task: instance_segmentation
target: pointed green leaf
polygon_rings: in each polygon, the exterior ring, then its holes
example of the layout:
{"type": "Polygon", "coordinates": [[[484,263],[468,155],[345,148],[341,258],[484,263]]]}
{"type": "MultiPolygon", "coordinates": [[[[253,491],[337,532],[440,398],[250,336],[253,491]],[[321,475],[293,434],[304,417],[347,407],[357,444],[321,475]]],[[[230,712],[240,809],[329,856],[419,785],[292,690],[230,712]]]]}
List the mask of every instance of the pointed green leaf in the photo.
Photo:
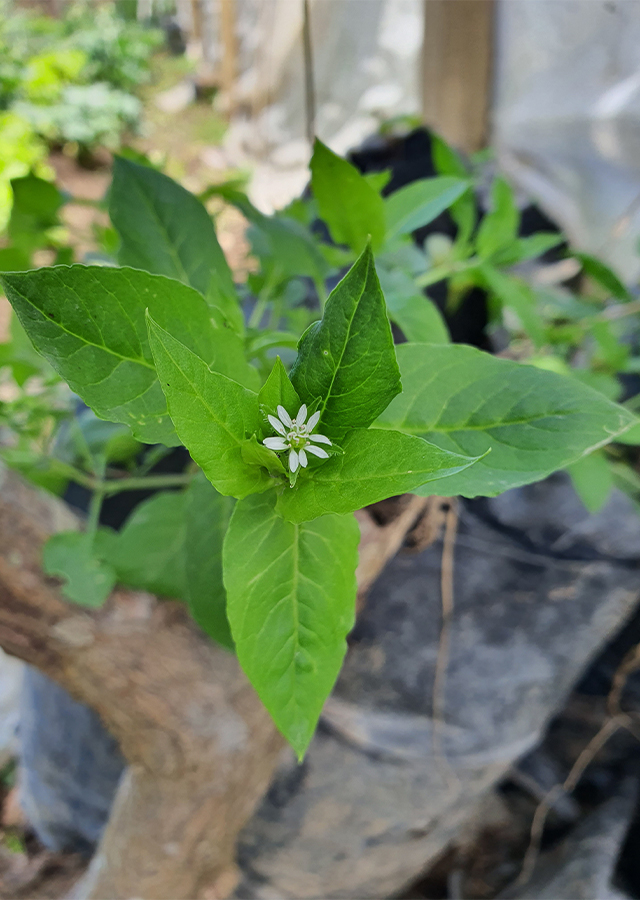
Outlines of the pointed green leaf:
{"type": "Polygon", "coordinates": [[[432,300],[420,292],[411,276],[400,268],[387,268],[378,266],[378,272],[389,315],[392,321],[401,328],[406,339],[411,342],[450,343],[450,338],[448,330],[441,313],[432,300]]]}
{"type": "Polygon", "coordinates": [[[231,272],[217,238],[212,220],[202,203],[175,181],[154,169],[117,156],[114,161],[113,180],[109,195],[109,210],[112,223],[120,235],[122,244],[118,257],[121,264],[174,278],[196,289],[225,315],[236,330],[242,334],[244,325],[231,272]]]}
{"type": "Polygon", "coordinates": [[[611,295],[624,302],[628,302],[634,299],[633,296],[614,271],[601,260],[588,254],[582,253],[574,253],[573,255],[581,262],[584,272],[591,278],[607,290],[611,295]]]}
{"type": "Polygon", "coordinates": [[[415,493],[474,496],[494,496],[505,490],[539,480],[624,433],[636,419],[628,411],[574,379],[535,367],[497,358],[466,345],[405,344],[397,348],[404,389],[378,420],[377,425],[416,434],[444,449],[477,456],[491,449],[490,453],[470,468],[453,477],[433,482],[415,493]]]}
{"type": "Polygon", "coordinates": [[[475,463],[477,459],[445,451],[417,437],[397,432],[372,428],[354,430],[347,435],[342,444],[343,454],[321,462],[309,471],[301,474],[295,489],[285,489],[278,497],[277,510],[285,518],[294,522],[304,522],[327,513],[344,514],[386,498],[411,491],[435,479],[446,483],[446,476],[454,475],[475,463]]]}
{"type": "Polygon", "coordinates": [[[228,378],[213,371],[197,356],[149,317],[149,330],[150,342],[160,382],[166,397],[169,411],[178,435],[206,476],[220,493],[240,498],[254,492],[266,489],[272,482],[265,470],[245,463],[242,457],[243,442],[260,428],[257,395],[228,378]]]}
{"type": "Polygon", "coordinates": [[[301,404],[300,398],[295,390],[280,358],[278,357],[265,383],[258,394],[258,402],[262,415],[276,414],[277,406],[281,405],[289,411],[291,415],[295,416],[301,404]]]}
{"type": "Polygon", "coordinates": [[[334,684],[346,651],[346,637],[354,622],[356,585],[355,576],[360,529],[352,516],[325,516],[311,523],[296,525],[281,519],[274,510],[274,498],[272,493],[250,497],[236,504],[225,539],[223,551],[224,579],[228,597],[227,612],[240,664],[280,730],[301,759],[311,739],[324,703],[334,684]]]}
{"type": "Polygon", "coordinates": [[[444,176],[415,181],[394,192],[384,201],[388,242],[403,234],[408,234],[430,223],[461,196],[468,189],[470,184],[468,180],[444,176]]]}
{"type": "Polygon", "coordinates": [[[329,434],[347,427],[367,427],[401,389],[393,342],[384,299],[376,273],[371,251],[368,246],[328,298],[322,320],[309,328],[300,340],[298,356],[291,372],[291,381],[303,402],[310,404],[319,397],[322,401],[320,407],[322,414],[320,430],[325,429],[329,434]]]}
{"type": "Polygon", "coordinates": [[[112,567],[98,559],[94,553],[91,536],[81,532],[62,532],[52,536],[43,547],[43,569],[48,574],[63,579],[62,593],[74,603],[91,608],[101,607],[116,583],[116,575],[112,567]]]}
{"type": "Polygon", "coordinates": [[[505,247],[516,239],[520,220],[520,214],[515,202],[512,188],[503,178],[497,177],[493,184],[491,194],[491,209],[481,221],[476,239],[477,243],[477,250],[480,257],[486,258],[505,247]]]}
{"type": "Polygon", "coordinates": [[[216,491],[203,474],[199,473],[186,491],[186,528],[185,561],[186,592],[190,613],[196,622],[208,636],[229,649],[234,648],[226,613],[226,593],[223,582],[222,567],[222,550],[224,537],[233,508],[234,502],[231,498],[224,497],[216,491]]]}
{"type": "Polygon", "coordinates": [[[256,372],[245,362],[241,339],[225,326],[219,313],[209,307],[196,291],[171,279],[132,269],[74,265],[44,268],[28,272],[0,275],[8,297],[35,347],[88,405],[102,418],[129,425],[137,439],[150,443],[176,444],[177,440],[157,378],[148,340],[144,316],[146,307],[155,319],[218,371],[247,385],[255,386],[256,372]]]}
{"type": "Polygon", "coordinates": [[[544,343],[545,337],[544,325],[539,311],[536,296],[531,286],[521,279],[503,272],[491,265],[485,263],[477,268],[488,289],[492,293],[502,306],[509,308],[516,314],[523,328],[536,346],[540,346],[544,343]]]}
{"type": "Polygon", "coordinates": [[[457,151],[444,141],[442,137],[432,132],[431,137],[431,150],[433,163],[436,170],[440,175],[448,175],[466,179],[469,175],[469,171],[457,151]]]}
{"type": "Polygon", "coordinates": [[[386,228],[384,202],[379,194],[351,163],[335,154],[316,138],[313,156],[310,164],[312,187],[321,218],[326,222],[335,243],[348,245],[354,252],[361,253],[370,235],[374,250],[382,244],[386,228]]]}
{"type": "Polygon", "coordinates": [[[256,465],[264,467],[271,474],[277,476],[286,474],[285,468],[276,453],[257,441],[256,435],[252,435],[251,438],[243,442],[241,450],[243,461],[249,465],[256,465]]]}

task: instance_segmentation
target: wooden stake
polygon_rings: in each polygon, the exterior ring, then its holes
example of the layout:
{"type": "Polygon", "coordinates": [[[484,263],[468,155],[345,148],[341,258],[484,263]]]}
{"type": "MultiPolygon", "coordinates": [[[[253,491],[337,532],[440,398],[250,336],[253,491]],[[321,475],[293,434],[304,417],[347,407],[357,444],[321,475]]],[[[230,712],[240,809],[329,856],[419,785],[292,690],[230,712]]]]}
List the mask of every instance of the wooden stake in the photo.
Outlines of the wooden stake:
{"type": "Polygon", "coordinates": [[[423,55],[422,63],[423,113],[424,121],[453,145],[467,152],[474,152],[485,145],[489,136],[489,111],[490,107],[494,4],[493,0],[425,0],[423,55]]]}

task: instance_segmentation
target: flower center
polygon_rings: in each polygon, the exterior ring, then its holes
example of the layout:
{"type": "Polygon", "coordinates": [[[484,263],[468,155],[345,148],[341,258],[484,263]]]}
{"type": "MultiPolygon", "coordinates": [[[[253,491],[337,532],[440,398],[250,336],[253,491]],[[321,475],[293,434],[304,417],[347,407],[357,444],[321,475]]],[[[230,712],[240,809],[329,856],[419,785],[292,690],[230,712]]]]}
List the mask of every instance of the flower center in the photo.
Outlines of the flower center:
{"type": "Polygon", "coordinates": [[[305,428],[300,429],[294,426],[288,434],[287,433],[286,439],[292,449],[299,450],[305,447],[309,443],[305,428]]]}

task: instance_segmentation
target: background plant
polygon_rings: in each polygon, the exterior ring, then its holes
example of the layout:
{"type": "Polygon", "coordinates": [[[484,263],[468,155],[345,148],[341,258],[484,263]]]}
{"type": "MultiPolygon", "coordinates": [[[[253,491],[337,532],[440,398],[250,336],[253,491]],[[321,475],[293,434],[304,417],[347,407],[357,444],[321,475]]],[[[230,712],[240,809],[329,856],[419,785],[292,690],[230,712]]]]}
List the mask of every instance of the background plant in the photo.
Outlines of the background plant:
{"type": "MultiPolygon", "coordinates": [[[[117,5],[95,7],[87,2],[66,5],[62,18],[56,18],[17,10],[6,0],[0,9],[0,109],[12,112],[30,127],[32,134],[52,144],[76,144],[81,155],[86,155],[99,144],[115,149],[124,130],[137,127],[143,110],[134,90],[149,78],[149,58],[162,41],[161,33],[118,15],[117,5]]],[[[9,177],[27,173],[15,171],[9,177]]]]}

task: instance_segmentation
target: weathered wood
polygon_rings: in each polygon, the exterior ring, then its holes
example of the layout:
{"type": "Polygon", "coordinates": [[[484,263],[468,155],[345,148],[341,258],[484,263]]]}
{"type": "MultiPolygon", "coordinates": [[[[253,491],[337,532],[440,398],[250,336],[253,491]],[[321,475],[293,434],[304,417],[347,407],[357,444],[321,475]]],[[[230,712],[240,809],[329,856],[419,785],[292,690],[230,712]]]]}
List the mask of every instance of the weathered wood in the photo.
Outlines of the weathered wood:
{"type": "MultiPolygon", "coordinates": [[[[77,527],[77,519],[60,501],[25,484],[13,473],[0,469],[0,647],[52,676],[76,698],[94,708],[117,739],[130,766],[119,789],[108,826],[88,872],[74,895],[77,899],[137,897],[152,900],[228,896],[235,884],[235,844],[237,835],[265,793],[285,744],[233,656],[208,640],[189,619],[182,604],[158,601],[146,593],[116,590],[104,608],[93,614],[62,600],[56,580],[45,577],[40,566],[41,544],[55,531],[77,527]]],[[[398,547],[427,502],[413,497],[395,520],[379,529],[366,511],[358,514],[363,533],[357,583],[366,590],[398,547]]]]}
{"type": "Polygon", "coordinates": [[[422,67],[423,118],[426,123],[453,145],[467,152],[472,152],[484,146],[488,140],[493,44],[494,0],[424,0],[424,33],[422,67]]]}

